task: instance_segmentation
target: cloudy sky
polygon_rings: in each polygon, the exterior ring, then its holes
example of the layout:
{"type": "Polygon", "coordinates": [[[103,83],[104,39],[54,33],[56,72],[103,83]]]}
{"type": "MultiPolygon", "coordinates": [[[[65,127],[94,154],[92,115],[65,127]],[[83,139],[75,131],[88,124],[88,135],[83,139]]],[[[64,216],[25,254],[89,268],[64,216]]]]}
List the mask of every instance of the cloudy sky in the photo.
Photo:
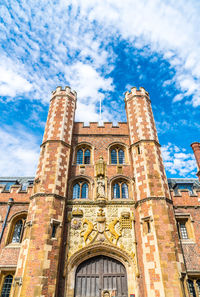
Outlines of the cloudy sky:
{"type": "Polygon", "coordinates": [[[19,176],[34,175],[37,164],[39,149],[42,139],[51,93],[58,85],[64,86],[69,84],[78,94],[78,105],[76,115],[76,121],[99,121],[99,100],[102,99],[104,121],[126,121],[123,98],[125,92],[134,86],[138,87],[143,86],[150,94],[160,142],[162,146],[163,156],[168,177],[194,177],[197,170],[190,144],[195,141],[200,141],[200,32],[200,1],[194,0],[98,0],[56,0],[52,1],[42,0],[3,0],[0,5],[0,107],[1,114],[0,121],[0,176],[19,176]]]}

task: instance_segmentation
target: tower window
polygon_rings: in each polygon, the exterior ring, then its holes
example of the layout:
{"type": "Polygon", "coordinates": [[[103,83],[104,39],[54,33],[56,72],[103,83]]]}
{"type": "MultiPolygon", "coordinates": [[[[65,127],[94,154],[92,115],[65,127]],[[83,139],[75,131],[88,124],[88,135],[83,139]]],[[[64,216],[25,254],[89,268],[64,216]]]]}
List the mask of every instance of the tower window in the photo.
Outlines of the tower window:
{"type": "Polygon", "coordinates": [[[115,184],[114,182],[113,189],[113,198],[116,199],[128,198],[128,185],[124,182],[116,182],[115,184]]]}
{"type": "Polygon", "coordinates": [[[178,222],[178,226],[180,238],[183,239],[188,239],[188,234],[186,225],[186,221],[182,221],[182,220],[178,222]]]}
{"type": "Polygon", "coordinates": [[[85,182],[81,181],[77,183],[73,186],[73,199],[77,199],[81,198],[85,199],[83,198],[88,198],[88,184],[85,182]]]}
{"type": "Polygon", "coordinates": [[[1,297],[9,297],[10,295],[11,288],[12,284],[13,276],[11,275],[7,275],[4,279],[4,280],[1,293],[1,297]]]}
{"type": "Polygon", "coordinates": [[[79,164],[90,164],[90,153],[91,155],[90,149],[86,147],[83,147],[77,150],[76,159],[76,163],[79,164]]]}

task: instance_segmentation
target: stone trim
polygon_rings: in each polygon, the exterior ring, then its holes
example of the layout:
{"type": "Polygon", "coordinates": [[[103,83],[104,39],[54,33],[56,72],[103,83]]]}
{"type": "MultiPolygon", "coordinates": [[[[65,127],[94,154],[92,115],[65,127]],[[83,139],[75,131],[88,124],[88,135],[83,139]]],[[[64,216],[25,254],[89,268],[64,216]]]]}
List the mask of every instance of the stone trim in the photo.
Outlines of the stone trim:
{"type": "Polygon", "coordinates": [[[148,201],[159,200],[163,200],[170,204],[173,204],[173,201],[168,198],[164,197],[148,197],[146,198],[145,198],[136,202],[135,205],[135,207],[136,209],[139,205],[148,201]]]}
{"type": "Polygon", "coordinates": [[[111,137],[109,136],[118,137],[124,137],[129,138],[129,135],[127,134],[111,134],[113,133],[107,134],[109,133],[103,134],[104,133],[100,134],[94,134],[90,133],[92,134],[84,133],[86,134],[82,133],[73,133],[73,136],[77,136],[84,137],[82,136],[86,137],[84,136],[89,137],[111,137]]]}
{"type": "Polygon", "coordinates": [[[194,209],[200,208],[200,205],[177,205],[179,206],[175,205],[174,207],[175,209],[180,208],[186,209],[189,208],[196,208],[194,209]]]}
{"type": "Polygon", "coordinates": [[[130,145],[130,149],[131,148],[138,145],[139,144],[143,142],[152,142],[159,146],[160,148],[161,146],[157,141],[152,139],[153,140],[143,139],[142,139],[130,145]]]}
{"type": "Polygon", "coordinates": [[[56,194],[52,193],[37,193],[33,195],[30,197],[30,201],[31,200],[38,197],[44,197],[51,196],[58,199],[66,199],[66,197],[56,194]]]}
{"type": "Polygon", "coordinates": [[[40,147],[43,147],[45,144],[50,143],[55,143],[59,142],[65,146],[69,148],[71,148],[71,145],[70,145],[62,140],[58,140],[60,139],[56,140],[47,140],[40,145],[40,147]]]}
{"type": "MultiPolygon", "coordinates": [[[[79,201],[69,200],[67,201],[67,205],[84,205],[99,206],[100,202],[99,201],[95,201],[87,200],[87,202],[85,198],[85,201],[80,201],[80,198],[79,201]]],[[[103,202],[105,206],[114,205],[120,205],[118,206],[125,205],[135,205],[135,201],[131,200],[125,201],[119,200],[121,201],[115,201],[111,200],[109,201],[105,201],[103,202]]]]}
{"type": "MultiPolygon", "coordinates": [[[[30,202],[15,202],[14,200],[13,205],[29,205],[30,202]]],[[[0,202],[0,205],[6,205],[9,203],[7,202],[0,202]]]]}

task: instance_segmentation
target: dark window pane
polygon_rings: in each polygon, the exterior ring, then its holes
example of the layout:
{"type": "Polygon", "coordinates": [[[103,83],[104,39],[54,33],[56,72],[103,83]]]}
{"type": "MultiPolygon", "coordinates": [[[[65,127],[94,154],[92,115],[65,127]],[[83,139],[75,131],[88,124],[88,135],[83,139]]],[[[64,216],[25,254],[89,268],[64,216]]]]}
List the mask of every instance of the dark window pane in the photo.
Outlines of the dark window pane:
{"type": "Polygon", "coordinates": [[[83,153],[82,149],[79,149],[77,152],[77,164],[83,164],[83,153]]]}
{"type": "Polygon", "coordinates": [[[80,185],[79,184],[75,184],[73,188],[73,199],[76,199],[80,198],[80,185]]]}
{"type": "Polygon", "coordinates": [[[120,198],[120,187],[118,183],[116,183],[115,185],[114,183],[113,190],[113,198],[120,198]]]}
{"type": "Polygon", "coordinates": [[[13,277],[12,275],[7,275],[4,280],[3,286],[2,288],[1,297],[9,297],[12,283],[13,277]]]}
{"type": "Polygon", "coordinates": [[[90,151],[88,149],[85,151],[84,160],[84,164],[90,164],[90,151]]]}
{"type": "Polygon", "coordinates": [[[188,239],[188,236],[186,227],[186,223],[184,222],[181,222],[179,223],[180,225],[181,238],[183,239],[188,239]]]}
{"type": "Polygon", "coordinates": [[[200,281],[199,278],[196,282],[197,289],[198,295],[198,297],[200,297],[200,281]]]}
{"type": "Polygon", "coordinates": [[[114,148],[111,152],[111,164],[117,164],[117,153],[115,149],[114,148]]]}
{"type": "Polygon", "coordinates": [[[192,280],[188,280],[188,286],[190,297],[196,297],[196,295],[194,285],[192,280]]]}
{"type": "Polygon", "coordinates": [[[16,222],[14,230],[12,239],[12,243],[19,243],[21,238],[22,229],[23,225],[23,222],[20,218],[20,220],[16,222]]]}
{"type": "Polygon", "coordinates": [[[128,198],[128,187],[126,183],[123,183],[122,186],[122,198],[128,198]]]}
{"type": "Polygon", "coordinates": [[[124,164],[125,162],[125,160],[124,151],[120,149],[118,152],[119,164],[124,164]]]}
{"type": "Polygon", "coordinates": [[[81,198],[88,198],[88,187],[87,183],[84,183],[82,186],[82,193],[81,198]]]}

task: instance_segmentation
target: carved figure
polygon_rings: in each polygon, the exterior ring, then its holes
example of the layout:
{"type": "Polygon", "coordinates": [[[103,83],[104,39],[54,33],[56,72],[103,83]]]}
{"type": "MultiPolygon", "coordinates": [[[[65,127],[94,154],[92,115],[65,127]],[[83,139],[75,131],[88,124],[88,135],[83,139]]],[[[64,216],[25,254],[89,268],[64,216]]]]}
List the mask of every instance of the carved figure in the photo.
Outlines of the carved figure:
{"type": "Polygon", "coordinates": [[[90,237],[89,237],[93,230],[94,230],[94,226],[92,222],[89,221],[85,218],[82,224],[83,227],[86,223],[88,226],[88,227],[86,231],[84,230],[81,231],[80,234],[84,239],[85,244],[88,238],[90,239],[90,237]]]}
{"type": "Polygon", "coordinates": [[[117,233],[115,229],[115,226],[118,222],[119,220],[120,219],[116,218],[108,225],[108,229],[111,234],[111,236],[114,240],[115,238],[117,242],[120,236],[121,238],[121,236],[122,235],[120,230],[120,234],[117,233]]]}
{"type": "Polygon", "coordinates": [[[105,195],[105,182],[102,176],[100,176],[97,181],[97,197],[100,198],[98,197],[103,197],[104,199],[105,195]]]}

